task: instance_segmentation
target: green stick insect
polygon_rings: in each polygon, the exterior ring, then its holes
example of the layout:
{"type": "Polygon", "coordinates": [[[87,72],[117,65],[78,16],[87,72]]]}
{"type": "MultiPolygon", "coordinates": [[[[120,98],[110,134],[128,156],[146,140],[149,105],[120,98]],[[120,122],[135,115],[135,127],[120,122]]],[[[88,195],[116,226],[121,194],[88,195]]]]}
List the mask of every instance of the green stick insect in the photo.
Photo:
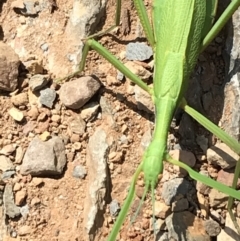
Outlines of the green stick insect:
{"type": "MultiPolygon", "coordinates": [[[[233,198],[240,200],[240,192],[235,189],[240,170],[240,161],[237,162],[232,188],[204,176],[196,172],[186,165],[170,157],[167,151],[167,141],[168,131],[174,114],[177,108],[180,107],[208,130],[224,142],[236,152],[240,155],[240,144],[202,115],[187,105],[184,95],[187,89],[189,77],[197,61],[199,55],[209,44],[216,36],[235,11],[240,5],[240,0],[232,0],[227,8],[215,24],[211,28],[215,16],[217,5],[217,0],[153,0],[152,7],[152,17],[153,27],[151,24],[144,5],[143,0],[133,0],[147,39],[154,52],[154,67],[153,88],[151,88],[124,66],[120,61],[101,45],[92,38],[100,34],[93,35],[86,40],[82,60],[79,66],[79,70],[66,78],[70,78],[78,74],[84,69],[86,57],[90,48],[95,50],[106,59],[121,72],[144,90],[151,96],[155,106],[155,128],[152,140],[145,152],[141,162],[134,175],[131,184],[128,195],[125,201],[107,241],[115,241],[133,200],[135,195],[135,185],[140,172],[144,173],[145,188],[144,197],[150,189],[153,201],[154,199],[154,189],[158,181],[159,174],[163,173],[163,161],[167,161],[188,171],[190,177],[222,192],[229,195],[228,210],[237,230],[240,235],[240,229],[238,225],[231,209],[233,202],[233,198]]],[[[120,21],[120,12],[121,0],[117,0],[117,5],[116,26],[120,21]]],[[[112,27],[106,31],[111,31],[112,27]]]]}

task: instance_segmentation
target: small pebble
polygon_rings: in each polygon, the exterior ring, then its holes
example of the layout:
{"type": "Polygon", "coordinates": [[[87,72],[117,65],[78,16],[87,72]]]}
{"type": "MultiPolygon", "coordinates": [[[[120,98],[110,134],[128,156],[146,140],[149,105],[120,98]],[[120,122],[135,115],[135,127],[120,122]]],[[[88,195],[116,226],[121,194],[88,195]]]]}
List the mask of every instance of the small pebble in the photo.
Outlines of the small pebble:
{"type": "Polygon", "coordinates": [[[78,151],[80,150],[82,145],[81,144],[80,142],[74,142],[73,144],[73,148],[78,151]]]}
{"type": "Polygon", "coordinates": [[[221,231],[221,227],[220,226],[216,221],[212,220],[206,220],[204,224],[205,229],[209,236],[214,237],[218,235],[221,231]]]}
{"type": "Polygon", "coordinates": [[[152,48],[145,44],[146,43],[142,43],[136,42],[138,43],[129,43],[126,47],[126,59],[131,60],[136,60],[143,61],[149,59],[153,54],[152,48]]]}
{"type": "Polygon", "coordinates": [[[73,174],[72,172],[73,177],[77,178],[84,179],[87,174],[86,170],[85,169],[82,165],[78,165],[74,167],[73,174]]]}
{"type": "Polygon", "coordinates": [[[9,112],[10,116],[15,120],[21,122],[24,118],[24,114],[19,110],[13,107],[9,110],[9,112]]]}
{"type": "Polygon", "coordinates": [[[116,217],[118,214],[120,210],[120,207],[118,201],[114,199],[114,201],[113,199],[109,206],[109,209],[112,216],[116,217]]]}
{"type": "Polygon", "coordinates": [[[29,207],[27,204],[21,207],[20,208],[20,212],[22,216],[24,219],[28,216],[29,212],[29,207]]]}
{"type": "Polygon", "coordinates": [[[56,93],[55,90],[48,88],[45,89],[40,91],[40,97],[39,99],[40,103],[50,108],[52,108],[54,101],[56,97],[56,93]]]}

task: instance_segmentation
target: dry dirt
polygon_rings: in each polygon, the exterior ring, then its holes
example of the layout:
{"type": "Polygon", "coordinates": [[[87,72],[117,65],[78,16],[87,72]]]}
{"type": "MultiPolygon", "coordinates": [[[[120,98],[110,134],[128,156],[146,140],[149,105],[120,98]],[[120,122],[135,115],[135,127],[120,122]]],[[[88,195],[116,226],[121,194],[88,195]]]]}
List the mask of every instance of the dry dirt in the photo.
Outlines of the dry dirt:
{"type": "MultiPolygon", "coordinates": [[[[3,241],[18,240],[48,240],[69,241],[76,240],[80,241],[87,240],[85,235],[83,223],[83,216],[85,192],[88,181],[88,177],[84,180],[80,180],[73,177],[72,173],[74,166],[80,163],[85,165],[86,146],[89,136],[91,136],[96,127],[104,123],[105,119],[99,119],[87,125],[86,135],[80,139],[82,144],[81,153],[74,153],[68,156],[69,158],[65,172],[60,178],[43,178],[43,184],[40,186],[35,186],[31,177],[22,177],[19,173],[15,181],[27,188],[27,197],[26,201],[31,207],[29,215],[26,220],[22,219],[8,220],[8,229],[10,232],[4,237],[3,241]],[[9,235],[15,231],[17,232],[21,227],[26,225],[31,226],[31,232],[23,237],[11,238],[9,235]],[[41,202],[37,205],[31,205],[33,198],[39,198],[41,202]]],[[[88,57],[86,69],[84,74],[95,74],[101,81],[103,85],[97,99],[102,95],[107,99],[113,109],[119,112],[115,120],[116,124],[116,128],[112,131],[113,138],[118,139],[121,135],[125,124],[128,127],[123,131],[131,142],[123,150],[123,160],[119,163],[112,163],[110,167],[112,191],[111,194],[112,199],[116,199],[122,204],[123,200],[126,195],[131,178],[141,159],[142,153],[140,146],[142,135],[148,130],[153,128],[153,116],[137,109],[136,102],[133,95],[126,94],[127,84],[112,83],[110,76],[116,77],[116,70],[95,52],[91,51],[88,57]]],[[[0,106],[1,110],[0,125],[1,147],[7,144],[17,142],[22,148],[26,149],[31,138],[23,133],[23,124],[18,124],[12,120],[8,114],[8,110],[12,105],[10,97],[7,93],[2,93],[0,97],[0,106]]],[[[136,39],[137,26],[137,21],[135,11],[130,1],[123,1],[123,9],[128,9],[130,12],[130,33],[124,34],[123,27],[127,31],[128,25],[127,21],[123,21],[121,26],[111,35],[104,36],[99,40],[105,46],[114,54],[118,55],[125,50],[125,44],[136,39]]],[[[150,227],[151,217],[151,200],[148,198],[139,214],[134,226],[145,225],[145,232],[141,234],[136,231],[127,231],[125,228],[122,232],[123,240],[132,240],[136,241],[145,240],[153,240],[153,234],[150,227]]],[[[16,27],[16,14],[11,7],[13,0],[5,0],[0,6],[2,9],[1,23],[6,31],[6,20],[7,23],[8,34],[3,37],[6,42],[10,41],[11,35],[16,27]],[[7,21],[8,19],[13,19],[14,21],[7,21]]],[[[72,0],[56,0],[57,8],[53,11],[45,12],[43,17],[49,18],[55,14],[55,21],[64,28],[68,18],[68,13],[71,9],[72,4],[72,0]],[[65,12],[65,14],[59,14],[65,12]]],[[[108,234],[112,226],[113,221],[107,207],[105,215],[105,222],[99,232],[98,237],[94,240],[104,240],[108,234]]],[[[108,1],[106,19],[101,20],[104,22],[104,28],[111,26],[115,13],[115,1],[108,1]]],[[[61,116],[67,115],[74,116],[76,112],[61,107],[61,116]]],[[[20,89],[21,93],[28,90],[27,82],[23,80],[20,89]]],[[[137,198],[130,213],[132,215],[139,202],[139,198],[137,198]]],[[[31,38],[27,43],[35,47],[36,38],[31,38]]],[[[36,26],[35,34],[43,34],[41,27],[36,26]]],[[[142,180],[139,180],[138,191],[140,194],[143,188],[142,180]]],[[[55,50],[61,52],[68,43],[61,43],[59,49],[55,50]]],[[[156,192],[157,199],[160,198],[159,190],[161,183],[156,192]]],[[[56,129],[50,124],[48,129],[50,132],[56,129]]],[[[57,72],[55,73],[48,73],[55,77],[59,77],[57,72]]],[[[42,57],[42,51],[37,52],[33,53],[42,57]]],[[[58,63],[63,69],[66,63],[58,63]]],[[[41,108],[39,112],[45,112],[47,108],[41,108]]],[[[172,170],[171,166],[166,166],[166,169],[172,170]]],[[[27,114],[28,109],[22,110],[27,114]]],[[[56,43],[62,39],[55,39],[56,43]]],[[[45,61],[41,64],[45,67],[45,61]]],[[[150,5],[146,1],[146,6],[150,5]]],[[[67,149],[71,149],[71,145],[67,149]]]]}

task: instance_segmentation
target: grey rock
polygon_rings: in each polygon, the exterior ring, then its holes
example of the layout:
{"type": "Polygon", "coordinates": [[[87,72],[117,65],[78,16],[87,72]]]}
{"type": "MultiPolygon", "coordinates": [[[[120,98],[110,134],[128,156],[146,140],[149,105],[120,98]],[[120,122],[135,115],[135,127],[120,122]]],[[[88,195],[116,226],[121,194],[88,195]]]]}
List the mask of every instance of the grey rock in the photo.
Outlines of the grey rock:
{"type": "Polygon", "coordinates": [[[49,79],[47,75],[35,74],[37,75],[32,76],[29,81],[29,86],[32,91],[40,90],[41,89],[46,86],[49,81],[49,79]]]}
{"type": "Polygon", "coordinates": [[[130,60],[134,60],[143,61],[149,59],[153,54],[152,48],[145,44],[146,43],[142,43],[136,42],[138,43],[129,43],[126,47],[126,59],[130,60]]]}
{"type": "Polygon", "coordinates": [[[17,171],[12,171],[11,170],[3,172],[2,177],[3,181],[4,180],[11,178],[16,172],[17,171]]]}
{"type": "Polygon", "coordinates": [[[79,78],[74,80],[70,82],[65,82],[61,87],[59,95],[60,99],[65,106],[72,109],[78,109],[82,107],[85,103],[87,103],[90,98],[97,92],[100,87],[100,83],[97,80],[90,76],[86,76],[86,77],[79,78]]]}
{"type": "Polygon", "coordinates": [[[18,76],[18,68],[20,64],[20,61],[18,56],[11,47],[6,44],[2,42],[0,42],[0,54],[1,52],[0,59],[0,89],[7,91],[13,91],[16,89],[18,82],[17,78],[18,76]]]}
{"type": "Polygon", "coordinates": [[[28,0],[24,0],[24,4],[25,8],[20,11],[25,15],[34,15],[38,14],[41,10],[40,5],[39,7],[39,3],[38,1],[28,0]]]}
{"type": "Polygon", "coordinates": [[[113,118],[113,116],[115,113],[115,111],[112,107],[108,100],[103,96],[101,96],[100,101],[100,106],[103,114],[111,115],[113,118]]]}
{"type": "Polygon", "coordinates": [[[47,141],[43,142],[37,137],[34,138],[29,145],[24,156],[22,165],[19,172],[23,175],[31,174],[33,176],[41,176],[58,175],[62,174],[64,168],[66,164],[65,148],[62,139],[55,136],[47,141]]]}
{"type": "Polygon", "coordinates": [[[108,101],[104,96],[101,96],[100,101],[100,105],[102,112],[102,116],[105,116],[107,119],[107,124],[112,128],[116,128],[116,123],[114,117],[114,116],[116,112],[117,111],[113,109],[111,104],[109,103],[109,99],[108,101]]]}
{"type": "Polygon", "coordinates": [[[221,227],[220,227],[219,223],[216,222],[216,221],[209,219],[211,220],[207,220],[204,222],[204,226],[206,231],[209,236],[214,237],[218,235],[221,231],[221,227]]]}
{"type": "Polygon", "coordinates": [[[173,213],[166,218],[166,225],[168,230],[168,234],[169,240],[174,240],[189,241],[210,241],[211,239],[209,235],[205,232],[203,221],[188,211],[183,211],[185,212],[179,212],[173,213]],[[193,228],[193,227],[197,227],[198,228],[193,228]]]}
{"type": "MultiPolygon", "coordinates": [[[[238,73],[233,76],[229,76],[230,81],[225,85],[224,94],[224,103],[223,112],[221,120],[221,124],[223,129],[229,134],[237,140],[239,141],[240,129],[239,131],[240,115],[239,111],[240,107],[240,93],[239,89],[240,81],[239,73],[238,73]]],[[[240,60],[235,60],[238,61],[240,60]]]]}
{"type": "Polygon", "coordinates": [[[154,112],[154,105],[150,95],[145,91],[137,85],[135,85],[134,88],[135,98],[137,103],[137,107],[140,111],[141,110],[145,111],[151,114],[154,112]]]}
{"type": "Polygon", "coordinates": [[[239,141],[240,131],[240,111],[239,113],[240,105],[240,91],[239,87],[240,83],[239,67],[240,41],[239,34],[240,30],[239,19],[239,11],[237,11],[233,14],[231,24],[228,25],[228,36],[226,42],[226,54],[224,54],[225,58],[226,66],[229,66],[229,69],[226,69],[225,77],[226,83],[224,90],[224,104],[221,121],[222,128],[229,134],[237,140],[239,141]]]}
{"type": "Polygon", "coordinates": [[[122,81],[123,81],[124,77],[124,74],[119,71],[117,71],[117,80],[122,81]]]}
{"type": "Polygon", "coordinates": [[[10,170],[14,170],[15,169],[14,165],[10,159],[8,157],[4,156],[1,155],[0,158],[0,170],[3,172],[10,170]]]}
{"type": "Polygon", "coordinates": [[[10,144],[5,146],[0,150],[0,154],[2,154],[6,156],[8,156],[12,154],[16,149],[16,145],[10,144]]]}
{"type": "Polygon", "coordinates": [[[85,168],[81,165],[78,165],[74,167],[73,174],[72,173],[73,177],[77,178],[84,179],[87,174],[87,172],[85,168]]]}
{"type": "Polygon", "coordinates": [[[86,125],[85,121],[80,117],[82,116],[76,115],[78,116],[74,116],[74,117],[69,119],[68,123],[68,127],[71,133],[74,133],[79,135],[83,135],[85,133],[86,125]]]}
{"type": "Polygon", "coordinates": [[[167,205],[171,205],[174,201],[174,198],[179,194],[186,195],[192,187],[191,183],[186,180],[182,178],[175,178],[164,183],[163,186],[162,193],[162,197],[167,205]]]}
{"type": "Polygon", "coordinates": [[[222,143],[218,143],[214,146],[210,147],[207,151],[206,156],[207,154],[207,161],[212,164],[215,165],[219,166],[223,169],[230,169],[233,167],[235,167],[236,163],[238,160],[239,159],[238,154],[237,154],[230,149],[226,144],[222,143]]]}
{"type": "Polygon", "coordinates": [[[27,204],[21,207],[20,208],[20,212],[23,218],[26,219],[29,213],[29,207],[27,204]]]}
{"type": "Polygon", "coordinates": [[[85,121],[90,121],[94,119],[97,115],[99,108],[99,104],[96,102],[90,102],[90,103],[85,105],[81,112],[81,115],[82,119],[87,120],[85,121]]]}
{"type": "Polygon", "coordinates": [[[208,146],[208,138],[207,138],[203,135],[199,136],[201,135],[197,135],[196,140],[197,143],[203,151],[205,153],[206,153],[208,146]]]}
{"type": "Polygon", "coordinates": [[[10,218],[14,218],[19,216],[20,214],[20,209],[19,207],[15,205],[14,200],[13,192],[12,189],[12,185],[10,184],[6,184],[4,191],[3,198],[4,207],[4,211],[5,215],[9,216],[10,218]]]}
{"type": "Polygon", "coordinates": [[[46,43],[45,43],[41,45],[41,49],[46,52],[47,50],[48,52],[49,47],[50,46],[46,43]]]}
{"type": "Polygon", "coordinates": [[[14,144],[10,144],[5,146],[0,150],[0,154],[2,154],[6,156],[7,156],[11,155],[15,150],[16,152],[16,147],[18,147],[14,144]]]}
{"type": "Polygon", "coordinates": [[[112,200],[109,206],[110,212],[111,215],[115,217],[117,216],[120,210],[120,207],[118,201],[114,199],[115,200],[112,200]]]}
{"type": "Polygon", "coordinates": [[[86,194],[84,209],[84,225],[89,236],[90,240],[92,240],[96,234],[98,228],[102,227],[104,218],[103,216],[103,212],[105,205],[106,186],[107,178],[107,155],[109,151],[109,146],[107,142],[107,133],[99,126],[91,137],[90,137],[87,149],[87,154],[88,180],[88,188],[86,194]]]}
{"type": "Polygon", "coordinates": [[[70,13],[68,22],[66,28],[66,34],[71,37],[71,43],[75,47],[74,54],[68,54],[71,55],[72,62],[76,62],[76,67],[78,67],[79,60],[82,58],[82,52],[83,44],[82,39],[86,38],[89,34],[95,33],[94,31],[102,17],[105,12],[106,0],[91,0],[93,1],[85,0],[74,0],[72,10],[70,13]],[[78,10],[81,9],[81,11],[78,10]]]}
{"type": "Polygon", "coordinates": [[[12,144],[10,144],[5,146],[0,150],[0,154],[2,154],[6,156],[8,156],[12,154],[16,149],[16,145],[12,144]]]}
{"type": "MultiPolygon", "coordinates": [[[[196,163],[196,159],[193,153],[185,150],[170,150],[169,153],[173,159],[178,160],[179,160],[187,165],[191,167],[194,167],[196,163]]],[[[181,174],[182,175],[181,177],[185,176],[187,175],[187,171],[184,169],[178,166],[173,165],[175,166],[173,167],[176,172],[181,174]]]]}
{"type": "Polygon", "coordinates": [[[48,88],[45,89],[40,91],[40,97],[39,99],[40,103],[50,108],[52,108],[54,100],[55,100],[56,96],[56,91],[52,89],[48,88]]]}
{"type": "Polygon", "coordinates": [[[178,200],[174,202],[173,201],[172,207],[172,211],[174,212],[178,212],[183,211],[188,209],[189,205],[188,200],[185,198],[178,200]]]}
{"type": "MultiPolygon", "coordinates": [[[[196,186],[197,191],[204,195],[208,195],[211,189],[210,187],[206,185],[199,181],[197,181],[196,186]]],[[[205,170],[202,170],[198,173],[207,177],[210,177],[209,173],[205,170]]]]}

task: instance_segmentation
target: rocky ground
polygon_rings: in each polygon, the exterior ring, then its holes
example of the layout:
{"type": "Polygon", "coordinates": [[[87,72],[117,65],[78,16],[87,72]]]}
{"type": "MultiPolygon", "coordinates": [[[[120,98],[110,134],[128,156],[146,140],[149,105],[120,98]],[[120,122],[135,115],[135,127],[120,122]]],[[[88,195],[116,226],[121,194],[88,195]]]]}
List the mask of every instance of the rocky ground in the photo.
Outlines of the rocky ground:
{"type": "MultiPolygon", "coordinates": [[[[134,85],[94,51],[90,51],[85,69],[81,76],[70,81],[58,81],[63,77],[75,70],[81,58],[83,44],[81,40],[90,34],[112,26],[115,13],[115,1],[61,0],[5,0],[0,3],[0,158],[1,180],[0,190],[2,218],[0,240],[52,240],[65,241],[106,240],[128,191],[132,176],[140,162],[144,150],[149,143],[154,125],[153,105],[148,96],[138,87],[134,85]]],[[[164,169],[163,176],[155,191],[156,240],[240,240],[226,210],[227,196],[219,192],[191,179],[184,170],[166,163],[164,169]]],[[[237,30],[236,14],[231,25],[221,34],[214,41],[199,58],[198,64],[191,78],[187,98],[189,104],[226,130],[235,137],[239,137],[238,110],[238,34],[231,34],[237,30]]],[[[231,184],[234,167],[238,158],[229,148],[207,132],[186,114],[178,110],[173,121],[168,140],[168,148],[173,157],[186,163],[196,170],[227,185],[231,184]]],[[[152,84],[152,50],[147,46],[142,29],[131,1],[123,1],[122,20],[119,27],[99,40],[105,47],[148,84],[152,84]]],[[[119,240],[154,240],[152,220],[152,204],[150,194],[146,199],[134,224],[129,228],[128,219],[121,230],[119,240]]],[[[142,175],[137,183],[135,200],[129,213],[129,217],[133,216],[138,206],[143,193],[144,184],[142,175]]],[[[238,218],[240,215],[240,202],[235,200],[234,208],[238,218]]],[[[150,11],[151,1],[145,1],[146,8],[150,11]]]]}

